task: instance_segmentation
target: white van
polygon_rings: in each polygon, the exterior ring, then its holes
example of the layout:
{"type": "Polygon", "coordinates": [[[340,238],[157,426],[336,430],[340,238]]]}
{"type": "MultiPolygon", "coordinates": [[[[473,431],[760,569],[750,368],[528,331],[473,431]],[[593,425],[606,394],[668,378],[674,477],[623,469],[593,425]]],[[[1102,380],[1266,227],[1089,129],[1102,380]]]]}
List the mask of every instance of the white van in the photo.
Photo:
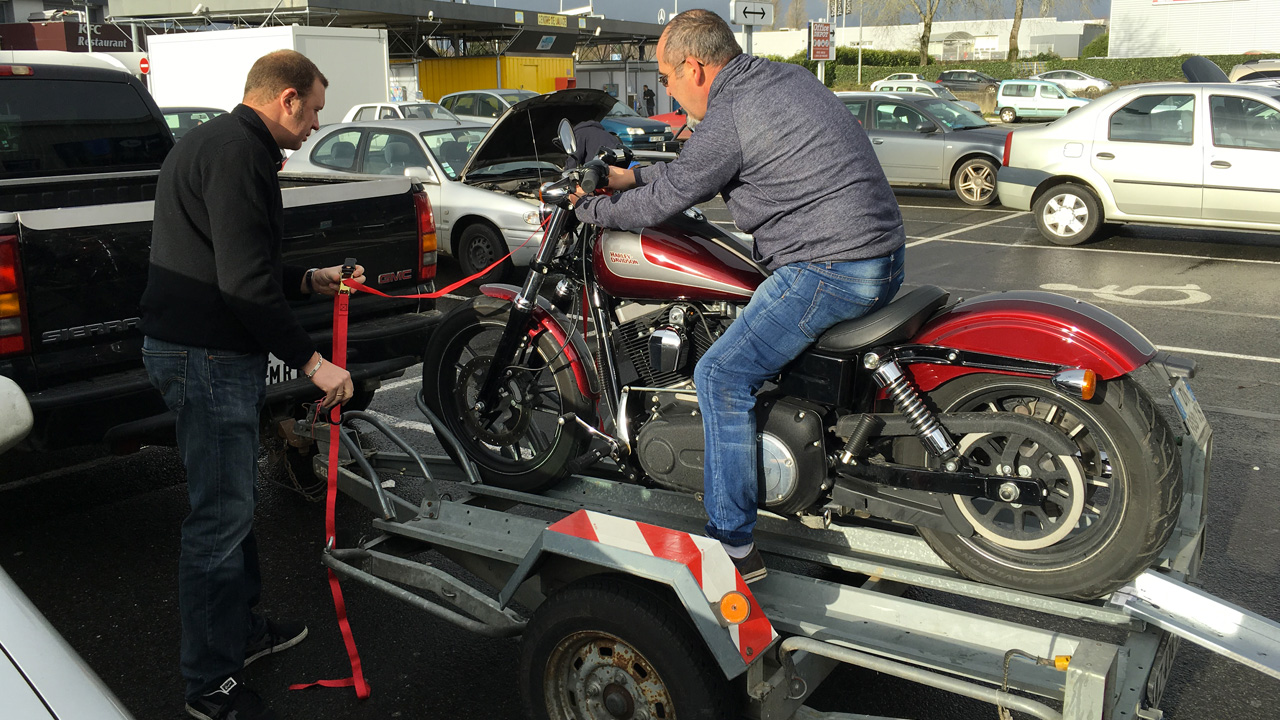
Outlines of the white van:
{"type": "Polygon", "coordinates": [[[1090,101],[1076,96],[1069,90],[1053,82],[1027,79],[1029,80],[1003,80],[998,89],[996,100],[996,107],[1002,123],[1013,123],[1023,118],[1059,118],[1085,105],[1090,101]]]}

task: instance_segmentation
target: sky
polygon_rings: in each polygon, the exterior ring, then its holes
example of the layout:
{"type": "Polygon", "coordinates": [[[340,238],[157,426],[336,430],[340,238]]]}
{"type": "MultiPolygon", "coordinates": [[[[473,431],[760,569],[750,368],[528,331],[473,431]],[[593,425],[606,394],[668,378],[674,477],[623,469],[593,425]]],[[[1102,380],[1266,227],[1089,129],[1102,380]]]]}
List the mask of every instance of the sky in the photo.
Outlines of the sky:
{"type": "MultiPolygon", "coordinates": [[[[713,9],[728,18],[729,0],[713,3],[696,0],[681,2],[677,0],[593,0],[594,12],[611,19],[650,22],[658,22],[658,9],[665,9],[669,16],[677,9],[685,10],[697,7],[713,9]]],[[[942,0],[948,7],[939,13],[935,20],[954,20],[988,18],[994,15],[1011,18],[1013,13],[1014,0],[942,0]],[[1000,13],[973,9],[976,2],[1002,4],[1004,8],[1000,13]]],[[[1062,20],[1071,20],[1108,17],[1110,9],[1110,0],[1056,0],[1056,10],[1046,14],[1062,20]]],[[[587,5],[587,0],[497,0],[497,6],[538,11],[558,11],[587,5]]],[[[820,19],[826,12],[826,0],[805,0],[810,19],[820,19]]],[[[1040,0],[1026,0],[1025,17],[1038,17],[1040,0]]],[[[778,15],[785,13],[791,0],[779,0],[778,15]]],[[[919,22],[919,16],[904,14],[901,21],[905,23],[919,22]]],[[[847,25],[856,26],[856,15],[851,15],[845,19],[847,25]]],[[[490,4],[493,0],[471,0],[476,4],[490,4]]],[[[881,0],[872,0],[871,4],[882,4],[881,0]]]]}

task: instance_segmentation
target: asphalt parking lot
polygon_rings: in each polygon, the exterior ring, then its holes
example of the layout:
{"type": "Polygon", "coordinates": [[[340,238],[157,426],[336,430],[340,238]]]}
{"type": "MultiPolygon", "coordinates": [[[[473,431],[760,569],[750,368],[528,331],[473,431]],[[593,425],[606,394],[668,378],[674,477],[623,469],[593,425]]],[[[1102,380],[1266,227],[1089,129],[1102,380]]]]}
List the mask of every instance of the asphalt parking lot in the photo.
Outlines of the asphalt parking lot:
{"type": "MultiPolygon", "coordinates": [[[[907,287],[933,283],[964,297],[1001,290],[1044,288],[1097,304],[1133,324],[1158,346],[1195,359],[1201,370],[1192,384],[1215,431],[1214,462],[1210,486],[1207,555],[1200,581],[1206,590],[1263,615],[1280,620],[1280,447],[1275,429],[1280,418],[1280,313],[1275,304],[1280,267],[1280,235],[1127,227],[1106,240],[1075,248],[1053,247],[1040,238],[1032,216],[1000,208],[971,209],[942,191],[899,191],[908,236],[907,287]]],[[[0,471],[0,563],[139,719],[182,717],[176,598],[177,532],[186,504],[181,465],[170,449],[150,448],[128,458],[104,457],[88,449],[44,457],[6,456],[0,471]]],[[[265,467],[258,525],[268,612],[308,620],[312,634],[301,647],[255,664],[246,676],[285,718],[505,718],[522,716],[516,682],[517,642],[476,637],[352,584],[345,587],[347,604],[374,696],[358,702],[350,690],[287,691],[287,684],[349,675],[319,557],[324,509],[277,485],[281,475],[265,467]]],[[[1280,704],[1280,682],[1185,644],[1162,705],[1168,719],[1270,720],[1280,704]]],[[[995,717],[995,708],[860,671],[840,670],[811,702],[820,709],[909,718],[947,720],[995,717]]],[[[413,407],[417,371],[381,389],[372,408],[398,426],[409,441],[431,453],[439,447],[413,407]]],[[[339,542],[352,545],[367,531],[369,514],[351,502],[339,501],[339,542]]],[[[723,206],[704,207],[711,220],[728,222],[723,206]]],[[[443,262],[443,280],[457,274],[455,263],[443,262]]]]}

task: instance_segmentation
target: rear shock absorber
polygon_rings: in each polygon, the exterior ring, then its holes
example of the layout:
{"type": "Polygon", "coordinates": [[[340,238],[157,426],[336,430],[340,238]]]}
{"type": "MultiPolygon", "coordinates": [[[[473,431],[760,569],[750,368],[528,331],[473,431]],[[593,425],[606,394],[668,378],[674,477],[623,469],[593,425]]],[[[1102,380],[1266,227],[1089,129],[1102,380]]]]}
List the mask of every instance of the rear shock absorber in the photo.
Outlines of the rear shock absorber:
{"type": "Polygon", "coordinates": [[[933,413],[925,404],[918,391],[893,357],[885,359],[875,353],[868,353],[864,358],[864,366],[873,372],[876,382],[890,397],[909,422],[917,435],[932,454],[945,461],[953,460],[957,455],[957,447],[951,437],[942,427],[933,413]]]}

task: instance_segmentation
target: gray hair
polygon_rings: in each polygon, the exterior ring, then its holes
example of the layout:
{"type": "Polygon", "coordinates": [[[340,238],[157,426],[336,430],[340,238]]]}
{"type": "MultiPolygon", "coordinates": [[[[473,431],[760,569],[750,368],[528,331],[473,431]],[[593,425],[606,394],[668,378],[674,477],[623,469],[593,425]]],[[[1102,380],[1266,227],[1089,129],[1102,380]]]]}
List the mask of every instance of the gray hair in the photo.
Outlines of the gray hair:
{"type": "Polygon", "coordinates": [[[694,57],[710,67],[721,67],[743,52],[728,24],[715,12],[704,9],[694,9],[678,14],[668,22],[662,33],[666,39],[664,59],[669,65],[679,65],[688,57],[694,57]]]}

